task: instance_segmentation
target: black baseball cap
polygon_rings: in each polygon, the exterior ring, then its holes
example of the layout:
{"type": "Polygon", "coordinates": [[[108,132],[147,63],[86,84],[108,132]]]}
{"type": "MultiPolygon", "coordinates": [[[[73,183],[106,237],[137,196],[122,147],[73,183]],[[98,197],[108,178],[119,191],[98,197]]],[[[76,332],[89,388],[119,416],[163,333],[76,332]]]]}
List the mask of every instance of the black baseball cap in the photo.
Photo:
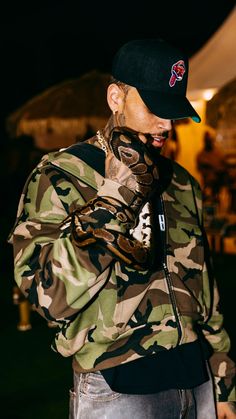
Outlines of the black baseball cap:
{"type": "Polygon", "coordinates": [[[194,109],[186,97],[187,82],[188,76],[188,60],[184,54],[176,48],[172,46],[162,39],[136,39],[128,42],[121,47],[115,55],[112,64],[112,76],[117,80],[134,87],[137,89],[142,99],[151,112],[163,119],[169,119],[173,120],[191,117],[196,122],[200,122],[201,118],[194,109]]]}

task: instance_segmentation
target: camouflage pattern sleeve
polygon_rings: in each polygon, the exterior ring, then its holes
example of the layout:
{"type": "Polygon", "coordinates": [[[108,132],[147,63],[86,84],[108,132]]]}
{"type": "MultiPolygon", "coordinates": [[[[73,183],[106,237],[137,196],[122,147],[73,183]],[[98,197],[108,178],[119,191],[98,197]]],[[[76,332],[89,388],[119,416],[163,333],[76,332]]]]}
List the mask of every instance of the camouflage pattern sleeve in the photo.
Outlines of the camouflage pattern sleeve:
{"type": "Polygon", "coordinates": [[[219,310],[219,296],[216,282],[214,282],[214,286],[213,293],[214,297],[212,311],[208,321],[202,325],[202,330],[207,340],[213,349],[213,353],[210,358],[210,366],[215,379],[216,393],[217,401],[236,401],[235,386],[235,365],[228,355],[230,348],[230,340],[228,335],[223,326],[223,316],[219,310]]]}
{"type": "MultiPolygon", "coordinates": [[[[137,269],[148,267],[148,251],[136,240],[129,236],[129,228],[135,221],[132,211],[122,201],[119,193],[115,194],[115,198],[98,196],[98,192],[103,190],[104,178],[80,160],[73,161],[74,157],[66,156],[67,160],[63,161],[63,168],[50,163],[46,159],[37,167],[28,181],[23,192],[19,206],[17,223],[12,236],[15,264],[15,279],[23,293],[41,314],[48,319],[61,322],[65,319],[70,319],[92,300],[99,290],[105,285],[115,260],[121,260],[137,269]]],[[[114,194],[114,184],[109,190],[114,194]]]]}
{"type": "MultiPolygon", "coordinates": [[[[228,355],[230,348],[230,339],[223,325],[224,321],[223,315],[220,311],[219,304],[220,300],[218,288],[216,280],[214,276],[212,260],[211,259],[205,231],[203,226],[203,235],[205,243],[205,263],[203,271],[203,291],[206,307],[208,307],[208,311],[205,315],[205,321],[201,325],[201,329],[207,341],[213,350],[213,352],[210,358],[210,365],[215,380],[216,396],[217,401],[235,401],[236,399],[234,377],[235,379],[235,364],[228,355]]],[[[202,200],[200,187],[196,181],[194,181],[195,185],[194,186],[196,203],[199,213],[200,224],[203,225],[202,206],[202,200]]]]}
{"type": "MultiPolygon", "coordinates": [[[[87,203],[80,209],[73,212],[71,221],[72,227],[72,238],[74,245],[84,249],[93,245],[102,246],[105,250],[113,255],[117,260],[122,261],[133,268],[139,270],[145,270],[149,268],[151,261],[149,248],[139,241],[133,238],[130,233],[130,229],[135,225],[136,219],[135,213],[131,207],[129,207],[120,192],[120,184],[106,179],[99,189],[95,198],[87,203]]],[[[127,190],[126,196],[130,196],[131,191],[127,187],[122,187],[122,191],[127,190]]]]}
{"type": "MultiPolygon", "coordinates": [[[[84,200],[78,189],[78,180],[73,182],[71,177],[52,167],[45,167],[36,169],[24,189],[18,211],[18,221],[11,238],[14,250],[15,268],[15,279],[22,292],[43,316],[50,320],[56,320],[60,322],[71,318],[88,303],[105,284],[110,272],[113,256],[109,255],[102,247],[96,248],[96,246],[86,249],[81,249],[74,245],[71,235],[71,226],[68,222],[68,215],[76,208],[83,208],[84,200]],[[52,185],[56,183],[56,188],[52,185]]],[[[81,189],[85,191],[86,185],[81,182],[81,189]]]]}

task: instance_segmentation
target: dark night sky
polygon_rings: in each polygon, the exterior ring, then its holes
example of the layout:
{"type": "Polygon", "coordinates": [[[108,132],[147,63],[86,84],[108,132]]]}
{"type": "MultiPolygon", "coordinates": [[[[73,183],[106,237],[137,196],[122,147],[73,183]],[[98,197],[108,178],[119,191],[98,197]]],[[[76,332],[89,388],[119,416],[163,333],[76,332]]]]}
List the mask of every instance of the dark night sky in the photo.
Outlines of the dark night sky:
{"type": "Polygon", "coordinates": [[[226,0],[222,1],[207,0],[190,1],[186,3],[178,1],[125,1],[69,1],[52,0],[45,2],[33,1],[29,2],[19,1],[15,3],[10,2],[1,9],[0,17],[1,79],[1,133],[3,129],[5,117],[31,97],[46,88],[65,79],[77,77],[94,68],[109,72],[112,55],[120,45],[130,39],[141,37],[162,37],[185,51],[190,57],[201,47],[220,25],[235,5],[235,1],[226,0]]]}

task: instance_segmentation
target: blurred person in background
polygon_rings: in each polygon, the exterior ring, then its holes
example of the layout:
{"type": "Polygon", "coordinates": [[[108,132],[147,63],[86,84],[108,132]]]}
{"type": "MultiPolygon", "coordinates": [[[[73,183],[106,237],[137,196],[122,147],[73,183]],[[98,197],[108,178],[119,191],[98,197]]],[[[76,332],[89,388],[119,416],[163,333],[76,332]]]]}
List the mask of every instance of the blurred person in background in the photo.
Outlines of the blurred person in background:
{"type": "Polygon", "coordinates": [[[225,156],[223,152],[220,148],[216,146],[214,136],[207,130],[204,135],[204,144],[203,148],[197,155],[197,168],[200,173],[202,177],[202,187],[203,191],[204,199],[211,199],[214,201],[219,198],[219,194],[221,187],[227,183],[227,169],[225,156]]]}

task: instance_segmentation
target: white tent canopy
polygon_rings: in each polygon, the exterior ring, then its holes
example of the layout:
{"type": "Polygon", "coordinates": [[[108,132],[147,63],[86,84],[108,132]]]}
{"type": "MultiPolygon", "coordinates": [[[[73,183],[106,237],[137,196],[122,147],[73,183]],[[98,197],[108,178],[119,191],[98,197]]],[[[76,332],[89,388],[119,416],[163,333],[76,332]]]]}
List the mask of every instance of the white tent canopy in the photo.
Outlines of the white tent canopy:
{"type": "Polygon", "coordinates": [[[204,97],[204,91],[207,89],[213,89],[216,91],[232,79],[236,77],[236,6],[232,11],[220,27],[203,47],[190,59],[189,66],[190,67],[189,74],[187,97],[191,100],[196,100],[204,97]]]}
{"type": "Polygon", "coordinates": [[[206,125],[206,101],[210,99],[216,92],[231,80],[236,77],[236,6],[234,8],[219,28],[206,43],[190,60],[189,64],[190,68],[189,75],[187,95],[193,106],[202,118],[202,123],[197,124],[190,120],[188,124],[177,125],[178,136],[180,145],[180,150],[177,161],[187,169],[196,178],[201,182],[201,178],[196,166],[196,156],[203,146],[203,140],[206,129],[209,131],[211,127],[206,125]]]}

